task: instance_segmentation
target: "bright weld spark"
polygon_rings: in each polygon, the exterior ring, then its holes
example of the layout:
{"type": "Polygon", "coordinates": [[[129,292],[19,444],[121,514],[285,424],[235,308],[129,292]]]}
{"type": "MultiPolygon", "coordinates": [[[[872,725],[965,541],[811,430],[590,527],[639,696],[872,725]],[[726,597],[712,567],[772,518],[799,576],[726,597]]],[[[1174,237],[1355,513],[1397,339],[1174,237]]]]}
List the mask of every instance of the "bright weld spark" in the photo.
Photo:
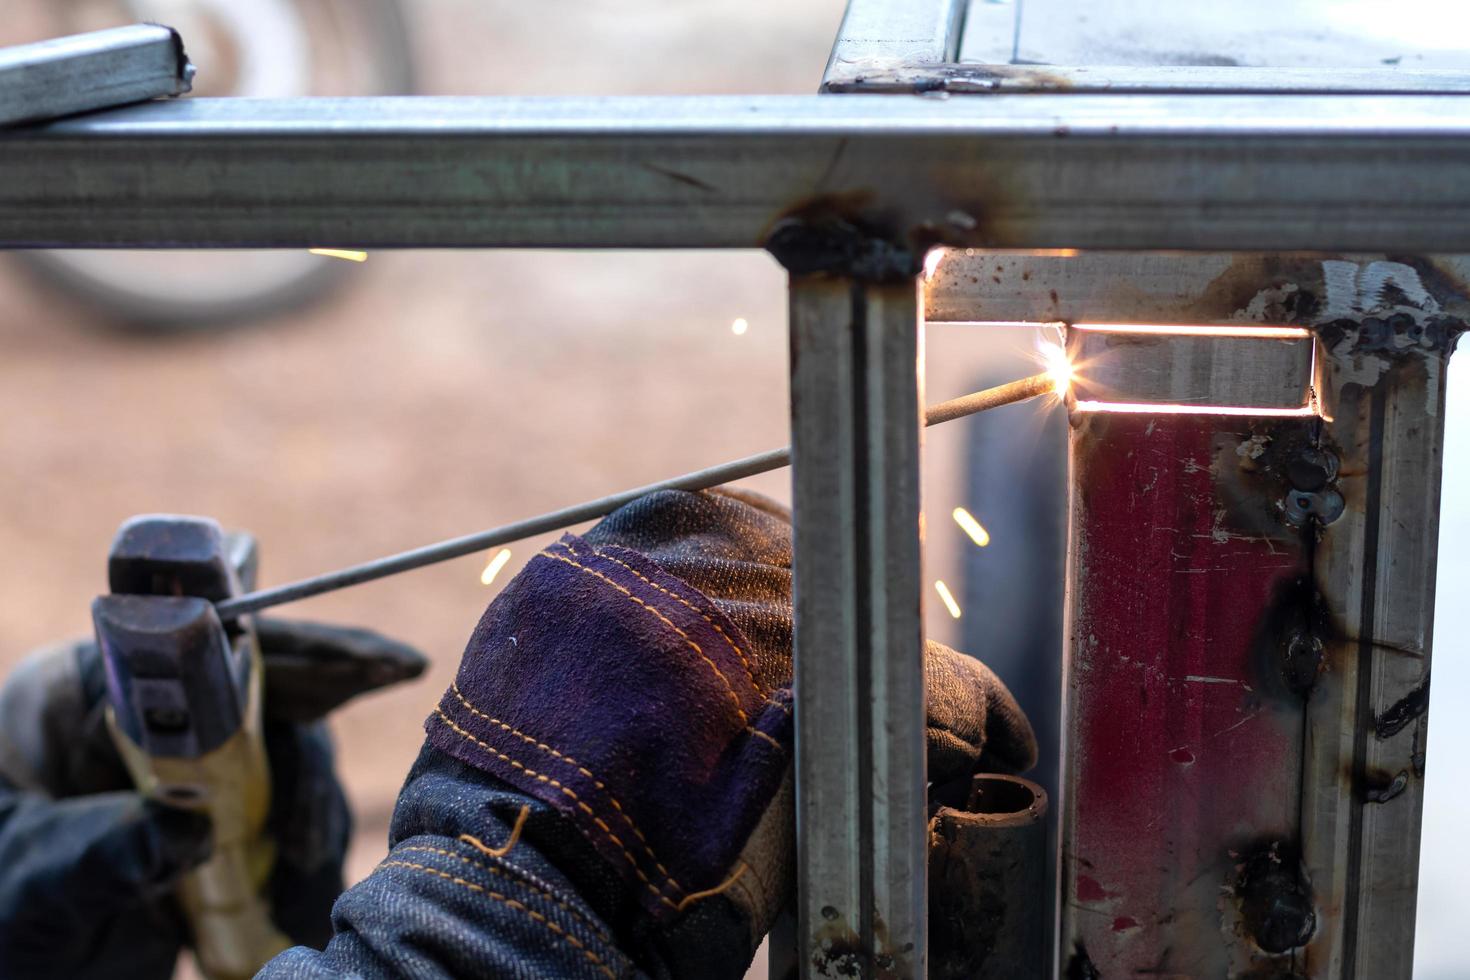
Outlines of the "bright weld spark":
{"type": "Polygon", "coordinates": [[[1297,408],[1191,405],[1160,403],[1120,403],[1090,400],[1078,400],[1073,409],[1078,412],[1102,412],[1171,415],[1253,416],[1258,417],[1314,417],[1320,413],[1310,404],[1297,408]]]}
{"type": "Polygon", "coordinates": [[[979,547],[986,547],[990,542],[990,536],[988,532],[972,514],[965,507],[956,507],[952,513],[953,519],[979,547]]]}
{"type": "Polygon", "coordinates": [[[749,328],[749,322],[744,318],[736,318],[731,325],[731,330],[734,335],[739,336],[746,334],[749,328]]]}
{"type": "Polygon", "coordinates": [[[933,278],[937,271],[939,266],[947,254],[948,249],[938,248],[933,248],[926,253],[923,264],[923,280],[927,282],[933,278]]]}
{"type": "Polygon", "coordinates": [[[948,587],[942,580],[936,580],[934,584],[937,592],[953,618],[957,619],[961,618],[961,609],[948,587]]]}
{"type": "Polygon", "coordinates": [[[1065,397],[1070,389],[1075,373],[1071,360],[1064,346],[1065,325],[1059,322],[1049,322],[1040,325],[1036,340],[1036,348],[1039,359],[1052,380],[1054,393],[1059,397],[1065,397]]]}
{"type": "Polygon", "coordinates": [[[1160,335],[1182,335],[1272,339],[1304,339],[1311,335],[1307,329],[1282,326],[1217,325],[1155,324],[1080,323],[1072,324],[1072,329],[1083,331],[1160,335]]]}
{"type": "Polygon", "coordinates": [[[367,261],[368,255],[365,251],[324,248],[312,248],[308,250],[310,254],[360,263],[367,261]]]}
{"type": "Polygon", "coordinates": [[[486,586],[490,586],[500,572],[510,560],[512,552],[507,548],[503,548],[491,558],[482,572],[480,578],[481,583],[486,586]]]}

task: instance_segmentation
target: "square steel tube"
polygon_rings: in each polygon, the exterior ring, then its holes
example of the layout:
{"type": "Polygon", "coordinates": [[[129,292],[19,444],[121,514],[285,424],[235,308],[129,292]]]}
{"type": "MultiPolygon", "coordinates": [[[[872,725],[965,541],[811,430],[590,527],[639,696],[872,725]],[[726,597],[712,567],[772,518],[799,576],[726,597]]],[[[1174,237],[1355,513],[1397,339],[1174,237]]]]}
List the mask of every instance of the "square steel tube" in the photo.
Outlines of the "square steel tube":
{"type": "Polygon", "coordinates": [[[1167,325],[1156,328],[1122,325],[1071,326],[1067,333],[1067,351],[1075,372],[1071,393],[1076,402],[1245,407],[1279,410],[1301,410],[1309,404],[1313,379],[1314,341],[1310,333],[1299,328],[1270,329],[1251,325],[1194,328],[1183,326],[1171,334],[1167,325]]]}
{"type": "Polygon", "coordinates": [[[921,332],[917,283],[871,285],[838,278],[792,278],[790,306],[795,560],[795,679],[797,763],[798,957],[803,977],[923,977],[925,973],[927,839],[919,466],[922,429],[921,332]]]}
{"type": "Polygon", "coordinates": [[[172,29],[154,24],[141,24],[0,49],[0,126],[54,118],[189,92],[195,70],[185,56],[181,39],[172,29]]]}
{"type": "Polygon", "coordinates": [[[965,99],[835,99],[828,96],[562,99],[431,98],[255,100],[203,99],[151,104],[0,134],[0,247],[311,247],[326,241],[362,247],[763,247],[781,223],[831,217],[917,252],[932,243],[1000,248],[1470,251],[1470,96],[1135,96],[1035,94],[965,99]]]}

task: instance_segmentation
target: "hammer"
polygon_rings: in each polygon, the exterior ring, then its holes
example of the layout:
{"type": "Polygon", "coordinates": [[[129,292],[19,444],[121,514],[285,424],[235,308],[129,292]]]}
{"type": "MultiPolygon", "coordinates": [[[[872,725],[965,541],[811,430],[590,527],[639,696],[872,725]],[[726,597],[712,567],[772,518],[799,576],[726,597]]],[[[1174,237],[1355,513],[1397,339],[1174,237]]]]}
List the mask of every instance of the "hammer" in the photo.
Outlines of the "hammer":
{"type": "Polygon", "coordinates": [[[216,522],[204,518],[152,515],[132,518],[122,525],[111,547],[108,565],[110,594],[95,599],[92,609],[95,632],[106,667],[109,730],[139,792],[166,804],[207,813],[212,823],[213,847],[210,858],[183,878],[178,895],[192,930],[198,962],[210,980],[244,980],[291,943],[274,925],[262,890],[274,866],[274,845],[264,830],[270,806],[271,782],[262,729],[262,660],[253,617],[242,616],[224,624],[214,605],[254,586],[257,555],[254,539],[247,534],[225,534],[216,522]]]}

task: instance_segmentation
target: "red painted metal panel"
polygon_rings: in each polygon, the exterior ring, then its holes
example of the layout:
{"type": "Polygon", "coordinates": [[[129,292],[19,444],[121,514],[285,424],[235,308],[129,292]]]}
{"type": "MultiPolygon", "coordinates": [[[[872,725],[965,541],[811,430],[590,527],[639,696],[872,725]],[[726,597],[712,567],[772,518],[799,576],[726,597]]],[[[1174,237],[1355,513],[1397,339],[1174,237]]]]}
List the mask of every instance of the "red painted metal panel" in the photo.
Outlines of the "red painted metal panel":
{"type": "Polygon", "coordinates": [[[1097,413],[1076,416],[1072,444],[1073,498],[1069,580],[1070,627],[1064,731],[1063,975],[1222,977],[1278,957],[1266,951],[1302,922],[1280,914],[1281,895],[1295,875],[1304,702],[1284,668],[1292,662],[1291,639],[1310,612],[1308,537],[1284,520],[1285,460],[1306,441],[1312,420],[1254,420],[1228,417],[1097,413]]]}

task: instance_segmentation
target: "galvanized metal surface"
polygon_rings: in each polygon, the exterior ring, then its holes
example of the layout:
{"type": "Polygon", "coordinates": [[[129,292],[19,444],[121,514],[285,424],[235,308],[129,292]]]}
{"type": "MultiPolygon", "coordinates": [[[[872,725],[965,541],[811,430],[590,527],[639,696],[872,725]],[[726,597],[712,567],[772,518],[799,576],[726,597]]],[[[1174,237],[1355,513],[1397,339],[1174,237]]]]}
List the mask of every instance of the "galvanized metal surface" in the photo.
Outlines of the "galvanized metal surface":
{"type": "Polygon", "coordinates": [[[893,3],[888,0],[849,0],[823,79],[822,91],[839,91],[845,83],[868,72],[912,63],[931,64],[952,61],[957,58],[962,20],[968,0],[924,0],[920,2],[893,3]]]}
{"type": "Polygon", "coordinates": [[[1413,94],[1460,94],[1470,90],[1465,73],[1458,70],[1410,70],[1386,68],[1325,69],[1284,67],[1242,69],[1237,67],[1167,65],[1163,66],[954,64],[917,60],[904,64],[879,63],[850,66],[824,83],[824,92],[856,94],[916,93],[981,94],[1005,93],[1270,94],[1324,95],[1413,94]]]}
{"type": "Polygon", "coordinates": [[[971,0],[960,51],[960,61],[986,64],[1259,67],[1461,69],[1470,67],[1459,8],[1432,0],[1404,0],[1388,8],[1374,0],[1241,0],[1227,4],[1161,4],[1147,0],[1093,0],[1081,8],[1070,0],[1027,0],[1011,3],[971,0]]]}
{"type": "Polygon", "coordinates": [[[169,28],[147,23],[8,48],[0,48],[0,127],[36,120],[49,119],[189,92],[195,72],[184,52],[182,40],[169,28]]]}
{"type": "Polygon", "coordinates": [[[798,956],[803,977],[924,977],[926,952],[925,712],[922,649],[919,469],[922,388],[917,287],[913,282],[874,286],[831,277],[793,278],[791,294],[791,377],[795,538],[795,682],[797,741],[798,956]]]}
{"type": "Polygon", "coordinates": [[[1328,625],[1323,638],[1323,670],[1308,707],[1303,833],[1304,863],[1322,907],[1340,911],[1326,920],[1302,957],[1311,975],[1353,978],[1408,977],[1412,966],[1434,606],[1446,362],[1465,320],[1469,291],[1458,263],[1410,261],[1324,262],[1325,299],[1319,320],[1325,354],[1321,387],[1331,420],[1322,433],[1322,448],[1336,467],[1328,486],[1346,501],[1341,518],[1323,524],[1314,558],[1314,576],[1324,597],[1328,625]]]}
{"type": "Polygon", "coordinates": [[[972,99],[707,98],[642,100],[367,99],[242,102],[202,100],[146,105],[0,136],[0,246],[311,246],[323,241],[380,246],[761,247],[790,225],[820,230],[834,247],[862,254],[877,241],[915,258],[935,242],[1011,247],[1470,250],[1470,187],[1461,178],[1470,161],[1470,99],[1437,96],[1305,97],[1030,95],[972,99]]]}
{"type": "Polygon", "coordinates": [[[1222,332],[1176,333],[1135,332],[1126,325],[1107,326],[1072,326],[1067,333],[1067,351],[1075,372],[1070,394],[1073,401],[1186,406],[1244,406],[1277,410],[1303,410],[1309,403],[1313,381],[1313,339],[1303,331],[1240,326],[1222,326],[1222,332]]]}

